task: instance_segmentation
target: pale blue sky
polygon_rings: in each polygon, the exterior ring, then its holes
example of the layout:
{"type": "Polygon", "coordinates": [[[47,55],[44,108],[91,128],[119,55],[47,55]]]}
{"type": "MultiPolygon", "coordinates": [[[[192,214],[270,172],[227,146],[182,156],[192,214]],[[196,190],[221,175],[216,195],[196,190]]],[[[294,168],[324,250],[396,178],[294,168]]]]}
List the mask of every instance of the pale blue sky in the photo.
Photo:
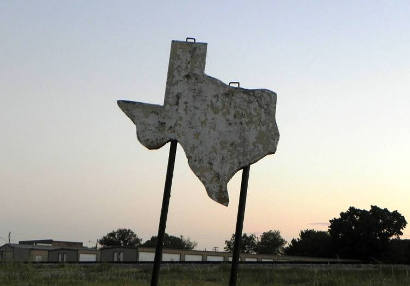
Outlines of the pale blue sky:
{"type": "MultiPolygon", "coordinates": [[[[206,73],[227,82],[239,80],[244,88],[268,88],[278,93],[277,118],[281,137],[276,155],[266,158],[251,167],[244,231],[258,233],[271,229],[279,229],[288,241],[304,228],[325,228],[312,223],[326,222],[351,205],[368,209],[371,204],[398,210],[410,221],[410,150],[410,56],[410,1],[71,1],[0,1],[0,129],[2,134],[0,144],[0,237],[6,237],[10,230],[14,240],[48,238],[90,241],[117,227],[130,227],[145,239],[156,233],[169,146],[150,152],[137,142],[133,125],[115,105],[118,98],[162,104],[171,39],[182,40],[189,36],[208,43],[206,73]]],[[[210,200],[201,184],[188,167],[183,150],[179,147],[167,231],[173,234],[182,234],[198,241],[200,248],[221,247],[234,230],[240,178],[237,174],[229,185],[231,204],[226,208],[210,200]]]]}

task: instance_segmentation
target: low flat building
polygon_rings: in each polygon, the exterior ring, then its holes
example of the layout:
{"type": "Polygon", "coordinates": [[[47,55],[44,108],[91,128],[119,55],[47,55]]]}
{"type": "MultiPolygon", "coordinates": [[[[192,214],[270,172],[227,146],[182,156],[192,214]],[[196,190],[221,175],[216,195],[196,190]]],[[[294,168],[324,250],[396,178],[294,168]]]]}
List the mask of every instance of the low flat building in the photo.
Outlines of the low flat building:
{"type": "Polygon", "coordinates": [[[48,251],[49,255],[48,256],[48,262],[58,262],[62,263],[66,262],[70,263],[75,262],[98,262],[98,250],[94,248],[88,248],[82,247],[84,248],[55,248],[48,251]]]}
{"type": "MultiPolygon", "coordinates": [[[[174,262],[183,261],[190,262],[213,261],[228,261],[228,257],[229,253],[225,252],[208,251],[192,250],[168,249],[164,248],[162,252],[162,261],[167,262],[174,262]]],[[[138,261],[143,262],[150,262],[154,261],[155,253],[155,248],[151,248],[140,247],[138,250],[138,261]]]]}
{"type": "Polygon", "coordinates": [[[11,261],[18,262],[48,262],[48,251],[54,248],[50,246],[32,245],[25,245],[10,243],[0,246],[0,261],[11,262],[11,261]]]}
{"type": "Polygon", "coordinates": [[[90,248],[84,247],[82,242],[56,241],[49,239],[46,240],[38,240],[20,241],[19,244],[9,243],[0,247],[0,261],[29,262],[95,262],[99,260],[97,248],[90,248]]]}
{"type": "Polygon", "coordinates": [[[56,249],[49,250],[49,253],[48,262],[58,262],[62,263],[69,262],[78,262],[78,251],[77,249],[69,248],[54,248],[56,249]]]}
{"type": "Polygon", "coordinates": [[[41,240],[31,240],[19,241],[19,244],[24,245],[29,245],[46,246],[61,247],[80,248],[84,247],[82,242],[63,241],[59,241],[51,239],[45,239],[41,240]]]}
{"type": "Polygon", "coordinates": [[[136,248],[126,247],[117,246],[113,246],[111,247],[104,247],[99,249],[100,255],[100,261],[103,262],[137,262],[137,250],[136,248]]]}
{"type": "Polygon", "coordinates": [[[81,262],[95,262],[100,261],[100,252],[95,248],[88,248],[84,247],[78,249],[78,261],[81,262]]]}

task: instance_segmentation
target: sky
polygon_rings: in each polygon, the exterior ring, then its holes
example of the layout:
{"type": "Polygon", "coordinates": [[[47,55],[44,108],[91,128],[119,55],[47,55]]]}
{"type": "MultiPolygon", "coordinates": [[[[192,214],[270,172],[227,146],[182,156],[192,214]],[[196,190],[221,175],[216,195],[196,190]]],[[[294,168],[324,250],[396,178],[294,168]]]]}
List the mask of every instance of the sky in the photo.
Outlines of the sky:
{"type": "MultiPolygon", "coordinates": [[[[350,206],[367,209],[372,205],[399,211],[410,223],[410,111],[410,1],[404,1],[91,1],[2,0],[0,4],[0,244],[11,234],[12,241],[47,238],[80,241],[91,246],[107,232],[119,228],[132,228],[144,241],[157,233],[168,154],[169,144],[156,151],[149,151],[136,140],[135,127],[116,105],[116,100],[123,99],[159,104],[163,103],[171,41],[194,37],[200,42],[208,42],[206,73],[225,82],[240,81],[243,88],[265,88],[277,92],[276,118],[281,136],[276,154],[268,156],[251,166],[243,232],[258,234],[276,228],[288,242],[299,235],[300,230],[311,228],[326,231],[328,222],[350,206]]],[[[183,149],[178,146],[167,226],[167,233],[186,236],[198,243],[198,249],[224,248],[224,241],[234,233],[240,184],[240,171],[233,177],[228,186],[230,205],[225,207],[209,199],[203,186],[189,168],[183,149]]],[[[409,226],[402,237],[410,238],[409,226]]]]}

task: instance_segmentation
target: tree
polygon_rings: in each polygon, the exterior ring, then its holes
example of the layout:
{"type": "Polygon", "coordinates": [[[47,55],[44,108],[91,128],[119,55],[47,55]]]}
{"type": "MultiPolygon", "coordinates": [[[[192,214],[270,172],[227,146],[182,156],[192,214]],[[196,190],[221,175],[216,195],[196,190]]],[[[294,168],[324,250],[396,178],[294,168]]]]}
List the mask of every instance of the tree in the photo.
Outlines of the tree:
{"type": "Polygon", "coordinates": [[[307,229],[300,232],[298,239],[292,239],[290,245],[285,248],[285,253],[288,255],[304,256],[319,257],[332,257],[332,252],[331,237],[327,231],[318,231],[311,229],[307,229]]]}
{"type": "Polygon", "coordinates": [[[383,252],[387,250],[391,237],[397,238],[403,234],[402,231],[407,223],[404,217],[397,211],[390,212],[387,208],[382,209],[376,206],[372,206],[369,211],[351,207],[345,212],[340,213],[340,217],[330,220],[329,232],[331,237],[333,246],[336,252],[340,257],[366,259],[380,258],[383,252]]]}
{"type": "MultiPolygon", "coordinates": [[[[240,253],[252,254],[256,252],[257,238],[253,233],[249,235],[245,233],[243,235],[242,233],[242,238],[240,248],[240,253]]],[[[227,251],[232,252],[234,248],[235,234],[233,234],[230,240],[226,240],[224,249],[227,251]]]]}
{"type": "Polygon", "coordinates": [[[103,246],[112,246],[133,247],[137,247],[141,244],[141,240],[131,229],[119,228],[118,230],[112,231],[104,236],[100,239],[98,241],[99,244],[103,246]]]}
{"type": "Polygon", "coordinates": [[[410,239],[392,239],[389,244],[389,246],[386,252],[384,253],[382,258],[383,262],[385,262],[397,264],[410,264],[410,239]]]}
{"type": "Polygon", "coordinates": [[[262,234],[258,240],[255,251],[259,254],[274,254],[276,255],[281,253],[283,249],[283,247],[286,243],[286,240],[281,237],[280,231],[276,230],[269,230],[269,231],[262,233],[262,234]]]}
{"type": "MultiPolygon", "coordinates": [[[[193,241],[192,241],[188,238],[184,238],[182,235],[178,237],[177,236],[169,235],[166,232],[164,236],[163,246],[164,248],[173,249],[179,249],[190,250],[194,249],[197,245],[197,242],[193,241]]],[[[157,236],[152,236],[152,237],[141,245],[145,247],[155,248],[157,244],[157,236]]]]}

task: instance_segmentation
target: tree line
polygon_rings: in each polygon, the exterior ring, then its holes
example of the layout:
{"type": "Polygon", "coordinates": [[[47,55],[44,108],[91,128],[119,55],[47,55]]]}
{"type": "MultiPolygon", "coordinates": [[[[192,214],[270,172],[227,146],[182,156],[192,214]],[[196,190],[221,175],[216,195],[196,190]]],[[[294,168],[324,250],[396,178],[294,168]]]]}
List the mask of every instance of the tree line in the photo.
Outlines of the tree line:
{"type": "MultiPolygon", "coordinates": [[[[407,225],[406,219],[396,210],[392,212],[385,208],[371,206],[370,211],[351,207],[346,212],[341,212],[339,217],[331,219],[329,223],[328,231],[319,231],[312,229],[306,229],[301,231],[298,238],[292,239],[288,245],[278,230],[271,230],[264,232],[259,236],[245,233],[242,235],[241,252],[251,254],[264,254],[302,256],[332,258],[340,258],[359,259],[363,261],[398,263],[410,263],[410,239],[401,240],[402,231],[407,225]]],[[[141,239],[130,229],[118,229],[107,234],[97,241],[103,246],[146,247],[156,247],[157,237],[153,236],[143,243],[141,239]]],[[[164,248],[190,250],[195,248],[197,243],[187,238],[165,234],[164,243],[164,248]]],[[[230,239],[225,241],[225,250],[232,253],[234,244],[234,233],[230,239]]]]}
{"type": "MultiPolygon", "coordinates": [[[[125,247],[144,247],[155,248],[157,243],[157,236],[153,236],[148,240],[144,242],[130,229],[120,228],[121,229],[114,230],[110,232],[98,240],[99,244],[104,247],[116,246],[125,247]]],[[[164,248],[175,249],[179,249],[192,250],[197,246],[197,242],[191,240],[182,236],[175,236],[165,233],[164,238],[163,244],[164,248]]]]}
{"type": "Polygon", "coordinates": [[[301,231],[298,239],[293,239],[285,250],[286,255],[293,255],[323,257],[350,258],[373,262],[402,263],[410,263],[410,240],[406,239],[402,240],[399,238],[403,234],[402,230],[407,226],[406,218],[397,211],[390,211],[385,208],[381,208],[377,206],[371,206],[370,210],[365,210],[351,207],[346,211],[340,213],[340,217],[331,219],[328,231],[318,231],[310,229],[301,231]]]}
{"type": "MultiPolygon", "coordinates": [[[[252,254],[270,254],[277,255],[283,253],[283,248],[287,241],[281,236],[280,231],[276,230],[270,230],[266,232],[263,232],[259,237],[254,234],[250,234],[244,233],[242,236],[240,248],[241,253],[252,254]]],[[[224,249],[229,252],[233,252],[235,234],[232,234],[231,239],[225,241],[225,245],[224,249]]]]}

